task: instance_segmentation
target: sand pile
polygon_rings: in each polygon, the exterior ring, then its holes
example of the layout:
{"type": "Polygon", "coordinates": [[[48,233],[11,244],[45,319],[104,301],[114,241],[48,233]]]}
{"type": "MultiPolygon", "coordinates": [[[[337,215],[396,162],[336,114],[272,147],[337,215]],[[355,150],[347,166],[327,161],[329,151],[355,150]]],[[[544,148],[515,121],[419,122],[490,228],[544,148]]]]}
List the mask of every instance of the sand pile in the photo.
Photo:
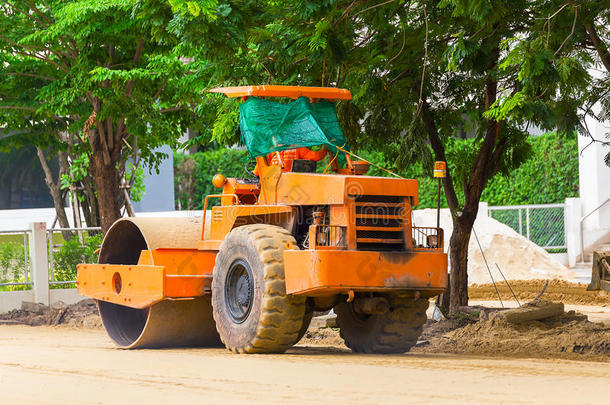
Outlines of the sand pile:
{"type": "Polygon", "coordinates": [[[610,354],[610,327],[606,327],[602,324],[587,321],[584,316],[570,311],[557,318],[551,318],[541,321],[533,321],[516,324],[497,318],[492,318],[463,326],[447,333],[441,332],[441,336],[431,336],[426,343],[412,349],[416,352],[439,353],[458,353],[462,354],[546,358],[594,359],[608,362],[610,354]]]}
{"type": "MultiPolygon", "coordinates": [[[[495,265],[497,264],[508,280],[554,279],[569,280],[574,278],[573,273],[567,268],[554,259],[542,248],[522,236],[511,228],[492,218],[481,215],[477,219],[474,227],[482,248],[495,280],[502,280],[501,276],[495,265]]],[[[469,284],[482,284],[492,282],[473,232],[469,245],[468,278],[469,284]]],[[[436,209],[425,209],[413,211],[414,226],[436,226],[436,209]]],[[[452,223],[449,209],[443,209],[441,213],[441,226],[444,230],[445,242],[445,250],[447,250],[452,230],[452,223]]]]}
{"type": "MultiPolygon", "coordinates": [[[[579,283],[573,283],[561,280],[551,280],[548,285],[544,293],[543,298],[548,300],[565,302],[565,304],[582,305],[590,305],[610,307],[610,294],[604,291],[586,291],[587,285],[579,283]]],[[[515,281],[511,281],[510,285],[515,293],[520,302],[525,302],[534,299],[541,291],[545,284],[545,280],[519,280],[515,281]]],[[[497,300],[497,295],[493,284],[489,283],[480,285],[476,284],[469,286],[469,298],[473,300],[497,300]]],[[[498,290],[502,299],[508,301],[515,300],[505,283],[502,281],[497,283],[498,290]]]]}
{"type": "Polygon", "coordinates": [[[89,298],[72,305],[67,305],[61,302],[54,303],[51,307],[40,304],[26,302],[22,302],[22,309],[16,309],[4,314],[0,314],[0,324],[3,320],[12,323],[18,323],[32,326],[49,325],[62,325],[87,328],[100,328],[102,325],[95,302],[89,298]]]}

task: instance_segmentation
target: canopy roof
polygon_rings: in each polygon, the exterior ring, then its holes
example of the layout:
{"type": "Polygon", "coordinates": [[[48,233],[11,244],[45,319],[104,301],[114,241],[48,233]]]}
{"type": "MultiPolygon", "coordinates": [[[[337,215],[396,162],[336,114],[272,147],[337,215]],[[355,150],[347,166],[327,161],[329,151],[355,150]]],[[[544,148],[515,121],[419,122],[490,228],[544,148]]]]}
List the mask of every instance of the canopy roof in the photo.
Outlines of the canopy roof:
{"type": "Polygon", "coordinates": [[[349,90],[330,87],[309,87],[293,86],[271,85],[259,85],[255,86],[245,86],[217,88],[207,91],[217,93],[222,93],[229,97],[247,97],[251,96],[264,97],[285,97],[295,99],[302,97],[306,97],[312,99],[337,100],[351,100],[352,96],[349,90]]]}

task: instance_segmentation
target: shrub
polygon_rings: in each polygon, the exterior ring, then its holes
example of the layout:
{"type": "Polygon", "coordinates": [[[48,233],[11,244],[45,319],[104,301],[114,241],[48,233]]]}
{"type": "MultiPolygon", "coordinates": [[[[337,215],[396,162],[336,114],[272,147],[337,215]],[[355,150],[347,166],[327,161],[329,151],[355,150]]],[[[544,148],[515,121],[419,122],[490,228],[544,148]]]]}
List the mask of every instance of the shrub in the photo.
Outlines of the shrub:
{"type": "MultiPolygon", "coordinates": [[[[97,255],[95,252],[100,246],[103,238],[102,233],[84,237],[82,244],[78,237],[74,237],[62,245],[57,252],[54,253],[53,259],[54,281],[70,281],[76,279],[77,271],[76,266],[80,263],[91,263],[97,261],[97,255]]],[[[63,284],[60,288],[66,288],[63,284]]]]}
{"type": "MultiPolygon", "coordinates": [[[[25,282],[26,261],[23,244],[15,242],[6,242],[0,244],[0,283],[18,283],[25,282]]],[[[4,290],[21,290],[26,288],[26,286],[7,286],[2,288],[4,290]]]]}

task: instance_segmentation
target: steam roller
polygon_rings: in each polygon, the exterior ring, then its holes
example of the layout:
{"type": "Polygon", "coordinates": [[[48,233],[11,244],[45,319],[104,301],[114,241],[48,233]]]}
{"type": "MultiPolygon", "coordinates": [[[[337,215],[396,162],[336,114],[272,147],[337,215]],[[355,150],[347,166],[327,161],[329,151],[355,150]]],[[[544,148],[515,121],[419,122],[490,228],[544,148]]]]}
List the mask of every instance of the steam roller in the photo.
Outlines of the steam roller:
{"type": "MultiPolygon", "coordinates": [[[[78,265],[78,293],[96,299],[106,332],[119,347],[132,349],[177,346],[223,346],[236,353],[283,353],[305,335],[314,312],[334,309],[341,336],[351,351],[365,353],[404,353],[415,345],[424,325],[429,300],[447,288],[447,259],[442,228],[414,226],[411,211],[418,203],[418,181],[413,179],[368,176],[369,163],[349,152],[336,114],[335,101],[352,99],[349,90],[333,88],[276,86],[246,86],[211,90],[240,99],[241,129],[244,144],[257,165],[249,178],[226,178],[218,173],[211,182],[222,192],[204,197],[202,218],[127,218],[118,220],[107,232],[100,251],[98,263],[78,265]],[[329,161],[323,173],[316,171],[317,162],[327,155],[329,161]],[[292,98],[291,103],[277,103],[262,99],[272,97],[292,98]],[[211,199],[220,203],[207,210],[211,199]]],[[[434,176],[440,177],[446,168],[440,161],[434,176]]]]}
{"type": "MultiPolygon", "coordinates": [[[[107,301],[98,300],[98,308],[103,324],[108,334],[121,348],[155,348],[177,346],[217,346],[222,345],[212,315],[211,298],[208,294],[194,299],[170,299],[161,301],[144,308],[134,308],[107,301]]],[[[140,252],[154,250],[160,248],[182,250],[196,249],[197,243],[201,236],[202,222],[201,218],[127,218],[116,221],[106,234],[100,251],[98,263],[124,266],[137,265],[140,259],[140,252]]],[[[123,289],[122,282],[114,277],[112,288],[119,291],[123,289]]],[[[188,266],[184,266],[181,271],[187,275],[194,272],[188,266]]],[[[150,264],[155,265],[154,256],[150,264]]]]}

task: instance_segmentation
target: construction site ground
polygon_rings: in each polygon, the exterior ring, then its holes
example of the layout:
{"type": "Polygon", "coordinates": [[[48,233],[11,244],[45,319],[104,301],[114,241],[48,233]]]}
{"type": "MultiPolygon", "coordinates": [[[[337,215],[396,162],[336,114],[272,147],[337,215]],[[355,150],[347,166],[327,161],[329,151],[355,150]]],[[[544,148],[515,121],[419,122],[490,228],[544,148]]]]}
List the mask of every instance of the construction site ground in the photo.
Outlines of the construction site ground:
{"type": "Polygon", "coordinates": [[[421,353],[410,353],[403,355],[353,355],[340,346],[316,345],[298,345],[282,355],[235,355],[222,348],[203,349],[121,350],[115,348],[100,328],[88,329],[65,326],[53,327],[48,326],[2,325],[0,329],[0,382],[3,403],[16,404],[112,403],[117,404],[218,403],[417,403],[608,403],[610,368],[608,363],[550,359],[541,360],[421,353]]]}
{"type": "MultiPolygon", "coordinates": [[[[106,403],[120,404],[213,403],[247,402],[252,403],[397,403],[414,402],[437,403],[607,403],[610,393],[610,310],[608,295],[567,284],[550,284],[543,297],[557,299],[562,293],[566,312],[559,317],[515,325],[490,316],[479,321],[477,312],[463,319],[428,322],[417,346],[404,355],[364,355],[351,353],[344,345],[337,328],[328,327],[325,318],[316,318],[300,343],[283,355],[235,355],[222,348],[177,348],[157,350],[118,350],[104,332],[93,301],[88,300],[69,306],[56,305],[48,309],[28,303],[23,309],[0,315],[0,403],[21,404],[106,403]]],[[[489,286],[471,287],[472,304],[491,309],[502,305],[489,294],[489,286]]],[[[538,283],[525,293],[527,282],[513,284],[520,292],[518,297],[522,303],[535,297],[540,289],[538,283]]],[[[505,306],[516,307],[516,301],[501,291],[505,306]]]]}

